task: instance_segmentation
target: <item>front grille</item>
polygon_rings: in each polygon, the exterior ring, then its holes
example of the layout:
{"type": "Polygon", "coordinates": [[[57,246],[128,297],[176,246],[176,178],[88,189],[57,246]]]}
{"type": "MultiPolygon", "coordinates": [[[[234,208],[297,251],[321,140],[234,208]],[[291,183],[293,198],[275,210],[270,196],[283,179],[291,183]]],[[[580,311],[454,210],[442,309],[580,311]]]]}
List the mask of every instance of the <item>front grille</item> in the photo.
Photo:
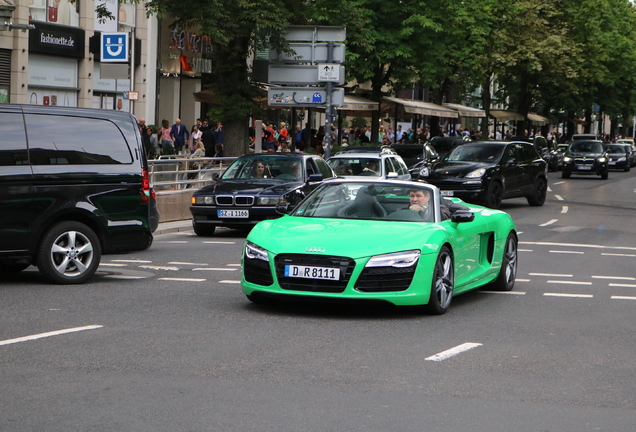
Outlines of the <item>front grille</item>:
{"type": "Polygon", "coordinates": [[[258,259],[250,259],[246,257],[244,260],[243,270],[245,279],[248,282],[264,286],[269,286],[273,284],[273,278],[270,270],[269,263],[258,259]]]}
{"type": "Polygon", "coordinates": [[[407,290],[411,284],[415,272],[416,264],[405,268],[387,267],[368,267],[363,270],[355,285],[355,289],[362,292],[395,292],[407,290]]]}
{"type": "Polygon", "coordinates": [[[249,206],[253,205],[254,201],[254,197],[252,196],[236,196],[235,199],[235,204],[238,206],[249,206]]]}
{"type": "Polygon", "coordinates": [[[581,158],[575,158],[574,160],[575,164],[580,165],[592,165],[595,163],[595,159],[581,158]]]}
{"type": "Polygon", "coordinates": [[[314,255],[306,254],[281,254],[275,257],[275,267],[279,285],[284,289],[291,290],[315,292],[338,293],[343,292],[345,289],[355,266],[355,262],[352,258],[333,256],[314,255]],[[326,280],[284,277],[285,265],[298,265],[325,267],[335,267],[340,269],[340,280],[336,281],[326,280]]]}
{"type": "Polygon", "coordinates": [[[216,201],[217,205],[233,205],[233,196],[216,196],[216,201]]]}
{"type": "Polygon", "coordinates": [[[254,196],[245,196],[239,195],[235,196],[231,195],[220,195],[215,197],[217,205],[230,206],[230,205],[245,206],[249,206],[253,205],[254,201],[254,196]]]}

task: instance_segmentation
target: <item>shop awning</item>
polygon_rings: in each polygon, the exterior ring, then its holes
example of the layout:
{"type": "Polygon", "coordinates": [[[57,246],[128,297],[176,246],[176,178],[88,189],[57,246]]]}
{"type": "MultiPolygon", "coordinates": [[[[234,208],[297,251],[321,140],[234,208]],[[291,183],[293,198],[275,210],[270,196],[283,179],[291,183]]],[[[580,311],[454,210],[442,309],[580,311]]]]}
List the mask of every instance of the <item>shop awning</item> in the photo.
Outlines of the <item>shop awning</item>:
{"type": "Polygon", "coordinates": [[[549,119],[546,117],[537,114],[529,113],[528,116],[528,120],[532,122],[533,124],[538,125],[544,125],[549,124],[549,119]]]}
{"type": "Polygon", "coordinates": [[[459,117],[458,112],[454,110],[433,103],[421,101],[397,98],[393,97],[384,97],[382,102],[397,105],[401,105],[406,113],[418,114],[425,115],[448,118],[455,118],[459,117]]]}
{"type": "Polygon", "coordinates": [[[378,109],[379,103],[363,98],[359,96],[349,95],[344,95],[344,102],[343,106],[337,108],[338,110],[351,111],[373,111],[378,109]]]}
{"type": "Polygon", "coordinates": [[[211,90],[203,90],[193,93],[196,102],[201,102],[210,104],[215,105],[220,105],[221,103],[216,97],[215,93],[211,90]]]}
{"type": "Polygon", "coordinates": [[[495,118],[498,122],[515,121],[523,121],[524,117],[520,114],[511,111],[497,110],[491,110],[490,115],[495,118]]]}
{"type": "Polygon", "coordinates": [[[480,109],[466,106],[460,104],[448,103],[444,103],[443,106],[449,108],[458,112],[459,116],[464,117],[486,117],[485,111],[480,109]]]}

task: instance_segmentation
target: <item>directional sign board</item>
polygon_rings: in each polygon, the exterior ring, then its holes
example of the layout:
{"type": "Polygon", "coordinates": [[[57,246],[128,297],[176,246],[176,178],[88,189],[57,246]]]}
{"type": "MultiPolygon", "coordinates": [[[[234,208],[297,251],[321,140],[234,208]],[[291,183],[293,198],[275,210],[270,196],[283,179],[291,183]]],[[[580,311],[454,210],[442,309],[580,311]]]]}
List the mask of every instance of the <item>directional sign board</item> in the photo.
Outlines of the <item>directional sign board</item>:
{"type": "Polygon", "coordinates": [[[128,62],[128,54],[129,50],[128,43],[128,33],[122,32],[124,33],[101,33],[101,49],[100,62],[128,62]]]}
{"type": "Polygon", "coordinates": [[[340,65],[330,64],[325,63],[323,64],[318,64],[318,81],[323,82],[340,82],[340,65]]]}
{"type": "MultiPolygon", "coordinates": [[[[273,106],[300,107],[309,107],[324,106],[326,102],[326,89],[323,87],[270,87],[268,90],[268,105],[273,106]]],[[[340,107],[344,104],[344,88],[334,88],[332,95],[332,105],[340,107]]]]}
{"type": "Polygon", "coordinates": [[[344,42],[346,39],[346,27],[328,26],[288,26],[288,32],[285,36],[285,40],[292,41],[319,42],[344,42]]]}
{"type": "MultiPolygon", "coordinates": [[[[338,65],[328,65],[336,69],[330,73],[330,79],[319,80],[319,66],[315,65],[298,65],[270,64],[268,68],[268,82],[272,84],[297,85],[315,85],[325,81],[332,82],[336,85],[344,85],[345,71],[344,66],[338,65]],[[332,79],[331,76],[337,77],[332,79]]],[[[323,66],[323,74],[327,74],[326,73],[323,66]]]]}
{"type": "MultiPolygon", "coordinates": [[[[278,53],[270,48],[269,57],[269,61],[274,61],[290,63],[326,63],[328,60],[328,48],[326,43],[310,44],[312,43],[289,43],[290,47],[296,54],[278,53]]],[[[343,63],[345,60],[345,54],[346,46],[343,44],[334,44],[333,49],[333,59],[331,63],[343,63]]]]}

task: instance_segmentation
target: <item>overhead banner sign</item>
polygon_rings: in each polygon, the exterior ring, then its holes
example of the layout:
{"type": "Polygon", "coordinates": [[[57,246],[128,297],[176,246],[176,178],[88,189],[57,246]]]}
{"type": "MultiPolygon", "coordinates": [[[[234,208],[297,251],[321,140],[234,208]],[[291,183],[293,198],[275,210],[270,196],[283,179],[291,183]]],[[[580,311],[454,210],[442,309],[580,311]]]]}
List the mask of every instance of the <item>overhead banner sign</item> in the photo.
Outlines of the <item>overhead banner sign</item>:
{"type": "MultiPolygon", "coordinates": [[[[268,105],[273,106],[305,107],[324,106],[326,102],[326,89],[323,87],[270,87],[268,90],[268,105]]],[[[344,104],[344,88],[334,88],[332,95],[332,105],[338,107],[344,104]]]]}
{"type": "Polygon", "coordinates": [[[129,60],[129,49],[128,42],[129,40],[128,33],[122,32],[124,33],[101,33],[101,41],[100,45],[101,47],[100,62],[112,62],[127,63],[129,60]]]}

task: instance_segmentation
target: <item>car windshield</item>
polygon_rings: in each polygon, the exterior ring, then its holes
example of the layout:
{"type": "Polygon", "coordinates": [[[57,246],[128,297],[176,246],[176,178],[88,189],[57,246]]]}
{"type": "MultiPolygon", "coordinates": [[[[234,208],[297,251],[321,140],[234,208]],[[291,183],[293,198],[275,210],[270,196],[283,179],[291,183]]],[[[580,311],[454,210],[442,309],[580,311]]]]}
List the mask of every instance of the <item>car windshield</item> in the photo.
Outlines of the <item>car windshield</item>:
{"type": "Polygon", "coordinates": [[[322,185],[304,201],[292,212],[292,216],[316,218],[356,219],[413,222],[434,222],[437,196],[434,189],[426,185],[403,185],[377,182],[330,182],[322,185]]]}
{"type": "Polygon", "coordinates": [[[377,177],[381,176],[381,158],[365,157],[338,157],[329,159],[327,162],[337,175],[342,176],[373,176],[377,177]]]}
{"type": "Polygon", "coordinates": [[[274,179],[285,180],[302,180],[302,172],[303,162],[302,157],[288,156],[272,156],[262,155],[264,156],[245,157],[237,159],[227,170],[222,177],[223,180],[236,180],[241,179],[264,180],[274,179]]]}
{"type": "Polygon", "coordinates": [[[627,152],[626,148],[622,145],[609,145],[605,146],[605,148],[608,153],[627,153],[627,152]]]}
{"type": "Polygon", "coordinates": [[[489,163],[498,162],[501,158],[502,154],[505,147],[501,145],[491,145],[486,144],[482,145],[465,145],[454,148],[452,152],[446,157],[446,161],[475,162],[489,163]]]}
{"type": "Polygon", "coordinates": [[[601,142],[587,141],[576,141],[571,144],[568,150],[572,152],[591,153],[603,153],[603,146],[601,142]]]}

